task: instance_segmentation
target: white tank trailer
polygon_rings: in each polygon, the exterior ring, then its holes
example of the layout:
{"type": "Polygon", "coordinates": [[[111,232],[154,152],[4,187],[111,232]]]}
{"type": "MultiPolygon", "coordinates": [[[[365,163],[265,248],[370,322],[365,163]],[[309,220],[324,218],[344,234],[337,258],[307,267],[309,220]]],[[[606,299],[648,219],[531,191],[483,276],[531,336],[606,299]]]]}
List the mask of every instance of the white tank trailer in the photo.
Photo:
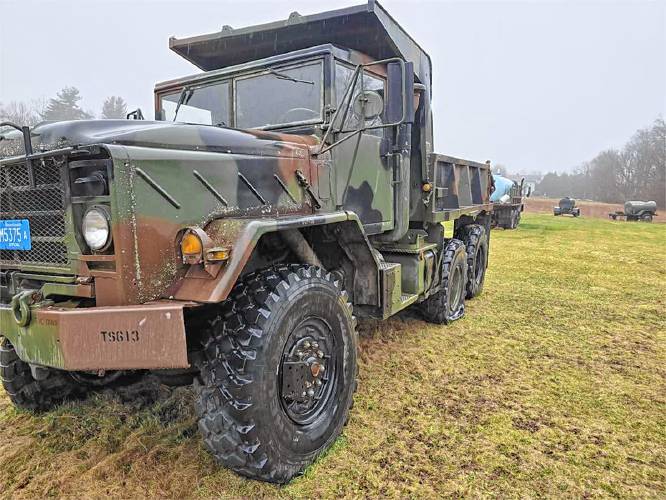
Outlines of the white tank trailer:
{"type": "Polygon", "coordinates": [[[626,201],[624,205],[624,211],[618,211],[609,213],[609,218],[615,220],[624,218],[628,221],[633,221],[652,222],[653,217],[657,216],[657,205],[655,201],[626,201]]]}
{"type": "Polygon", "coordinates": [[[505,229],[516,229],[520,221],[521,213],[524,210],[523,197],[530,197],[531,191],[530,187],[525,192],[523,178],[520,183],[497,174],[493,174],[494,190],[489,200],[493,203],[493,211],[491,223],[492,227],[497,227],[505,229]]]}

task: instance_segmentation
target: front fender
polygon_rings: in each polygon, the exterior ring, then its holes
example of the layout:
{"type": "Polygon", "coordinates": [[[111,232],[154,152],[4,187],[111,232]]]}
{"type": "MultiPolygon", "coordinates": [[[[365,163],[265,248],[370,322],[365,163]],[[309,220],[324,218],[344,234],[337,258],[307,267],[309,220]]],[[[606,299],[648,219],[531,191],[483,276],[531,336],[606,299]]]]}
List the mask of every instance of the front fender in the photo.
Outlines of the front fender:
{"type": "Polygon", "coordinates": [[[232,247],[230,258],[214,278],[200,266],[192,266],[177,286],[173,297],[177,299],[205,303],[217,303],[226,299],[252,254],[260,238],[265,234],[290,229],[302,228],[349,221],[354,221],[361,227],[357,215],[351,212],[340,211],[328,214],[257,219],[229,218],[218,219],[213,221],[206,226],[205,231],[215,246],[232,247]]]}

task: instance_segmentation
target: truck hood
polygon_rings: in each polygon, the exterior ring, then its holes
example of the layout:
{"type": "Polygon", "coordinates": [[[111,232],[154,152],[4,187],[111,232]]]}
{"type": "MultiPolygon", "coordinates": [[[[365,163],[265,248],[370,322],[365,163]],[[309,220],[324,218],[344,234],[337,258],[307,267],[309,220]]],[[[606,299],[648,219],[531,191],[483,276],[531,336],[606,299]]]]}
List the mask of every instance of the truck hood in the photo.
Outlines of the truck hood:
{"type": "MultiPolygon", "coordinates": [[[[31,128],[32,143],[35,153],[75,146],[83,146],[95,144],[112,144],[170,149],[191,150],[252,155],[283,157],[303,157],[303,149],[317,143],[318,139],[313,136],[278,133],[255,130],[241,130],[211,126],[159,121],[127,120],[82,120],[78,121],[46,122],[31,128]]],[[[24,154],[22,135],[16,131],[0,133],[0,159],[24,154]]]]}

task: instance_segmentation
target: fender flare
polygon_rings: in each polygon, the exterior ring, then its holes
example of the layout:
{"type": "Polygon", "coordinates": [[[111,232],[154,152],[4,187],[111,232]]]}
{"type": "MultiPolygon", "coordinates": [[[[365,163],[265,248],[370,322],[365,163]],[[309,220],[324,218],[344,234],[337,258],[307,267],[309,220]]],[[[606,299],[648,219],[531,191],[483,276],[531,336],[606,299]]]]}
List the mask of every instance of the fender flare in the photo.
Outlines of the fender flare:
{"type": "MultiPolygon", "coordinates": [[[[286,230],[304,228],[348,222],[358,227],[357,242],[364,253],[367,245],[366,261],[369,257],[375,262],[376,272],[376,290],[379,291],[379,263],[364,232],[358,216],[354,212],[341,211],[328,214],[259,219],[227,218],[213,220],[203,229],[215,246],[228,246],[232,248],[229,260],[221,268],[215,277],[207,273],[202,266],[191,266],[172,292],[169,298],[200,303],[218,303],[225,300],[238,279],[256,247],[257,243],[264,234],[286,230]],[[365,243],[360,242],[359,235],[365,243]]],[[[374,283],[368,283],[364,285],[372,290],[374,283]]],[[[356,251],[360,250],[357,244],[356,251]]]]}

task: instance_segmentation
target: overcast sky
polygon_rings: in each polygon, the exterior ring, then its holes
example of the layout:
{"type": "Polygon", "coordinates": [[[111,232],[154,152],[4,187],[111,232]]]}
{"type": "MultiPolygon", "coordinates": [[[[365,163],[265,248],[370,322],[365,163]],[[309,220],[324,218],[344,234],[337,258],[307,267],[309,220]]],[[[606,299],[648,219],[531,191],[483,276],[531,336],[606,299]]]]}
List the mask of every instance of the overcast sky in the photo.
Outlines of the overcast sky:
{"type": "MultiPolygon", "coordinates": [[[[622,146],[635,130],[648,125],[660,115],[666,115],[666,1],[564,2],[522,1],[450,2],[387,0],[380,2],[424,48],[433,60],[433,97],[436,151],[481,161],[487,159],[507,165],[514,172],[570,170],[606,148],[622,146]]],[[[363,2],[341,0],[277,1],[93,0],[68,1],[0,0],[0,103],[50,97],[66,85],[80,88],[85,108],[99,114],[105,96],[120,95],[133,107],[140,106],[148,118],[153,116],[152,88],[155,82],[199,72],[195,67],[167,49],[169,35],[181,37],[218,31],[224,24],[239,27],[287,18],[291,11],[309,14],[363,2]]]]}

